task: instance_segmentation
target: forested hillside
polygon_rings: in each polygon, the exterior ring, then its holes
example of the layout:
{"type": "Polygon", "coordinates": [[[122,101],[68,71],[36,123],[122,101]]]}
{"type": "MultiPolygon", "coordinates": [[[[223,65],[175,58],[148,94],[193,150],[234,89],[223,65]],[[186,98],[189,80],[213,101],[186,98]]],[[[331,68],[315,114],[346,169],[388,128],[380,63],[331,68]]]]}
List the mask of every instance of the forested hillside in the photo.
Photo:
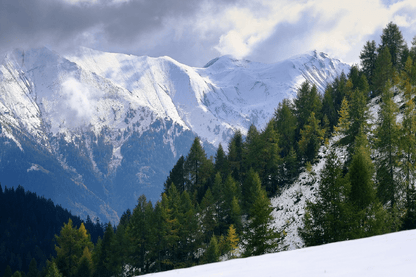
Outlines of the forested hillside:
{"type": "Polygon", "coordinates": [[[280,102],[273,116],[263,131],[251,126],[246,137],[237,131],[225,150],[220,144],[214,157],[207,157],[197,136],[194,141],[188,155],[180,157],[167,178],[160,201],[152,203],[142,195],[133,211],[126,211],[115,230],[109,223],[102,239],[94,246],[82,228],[74,228],[71,222],[65,224],[57,238],[57,255],[48,265],[48,272],[52,275],[59,271],[66,277],[85,276],[132,276],[242,257],[246,257],[284,250],[281,240],[288,234],[285,229],[278,230],[274,227],[270,197],[276,196],[288,189],[301,172],[308,171],[319,161],[325,160],[313,201],[308,201],[299,234],[306,246],[317,245],[416,228],[416,193],[415,188],[416,166],[416,112],[414,103],[416,94],[416,37],[408,48],[397,25],[389,23],[383,31],[379,45],[375,41],[367,42],[360,55],[361,65],[352,66],[350,72],[341,75],[320,95],[316,87],[306,82],[299,87],[296,98],[280,102]],[[64,258],[71,249],[69,242],[72,233],[77,246],[77,252],[69,259],[64,258]],[[325,147],[325,154],[318,155],[320,147],[325,147]]]}
{"type": "MultiPolygon", "coordinates": [[[[17,271],[26,272],[31,271],[36,272],[46,266],[46,261],[55,255],[55,244],[54,235],[58,234],[63,224],[72,219],[74,225],[80,227],[83,222],[78,216],[74,216],[67,210],[53,203],[50,199],[46,199],[38,196],[34,193],[25,190],[20,186],[15,189],[11,188],[2,188],[0,185],[0,276],[8,276],[5,271],[6,266],[10,266],[9,270],[13,272],[17,271]]],[[[98,238],[103,235],[103,228],[99,222],[94,223],[90,220],[86,220],[85,227],[89,233],[93,242],[97,242],[98,238]]]]}

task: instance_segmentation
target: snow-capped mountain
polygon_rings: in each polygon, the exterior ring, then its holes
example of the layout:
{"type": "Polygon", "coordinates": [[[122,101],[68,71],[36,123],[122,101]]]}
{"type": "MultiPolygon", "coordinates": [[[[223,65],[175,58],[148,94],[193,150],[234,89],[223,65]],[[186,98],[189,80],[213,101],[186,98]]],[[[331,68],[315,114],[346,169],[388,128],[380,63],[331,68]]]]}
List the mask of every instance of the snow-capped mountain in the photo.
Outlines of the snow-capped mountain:
{"type": "Polygon", "coordinates": [[[274,64],[265,64],[236,59],[226,56],[212,60],[203,68],[188,67],[168,57],[153,58],[101,52],[81,47],[75,54],[61,55],[46,48],[24,51],[16,50],[5,55],[0,62],[0,180],[6,187],[19,185],[53,200],[81,216],[99,217],[103,220],[117,222],[120,214],[128,208],[134,208],[139,195],[144,194],[153,201],[158,199],[167,175],[180,155],[186,155],[195,135],[199,136],[204,142],[207,153],[212,156],[219,143],[226,144],[236,129],[246,132],[251,124],[263,128],[282,99],[294,96],[299,85],[305,80],[315,83],[320,91],[340,73],[349,71],[348,65],[315,51],[274,64]]]}

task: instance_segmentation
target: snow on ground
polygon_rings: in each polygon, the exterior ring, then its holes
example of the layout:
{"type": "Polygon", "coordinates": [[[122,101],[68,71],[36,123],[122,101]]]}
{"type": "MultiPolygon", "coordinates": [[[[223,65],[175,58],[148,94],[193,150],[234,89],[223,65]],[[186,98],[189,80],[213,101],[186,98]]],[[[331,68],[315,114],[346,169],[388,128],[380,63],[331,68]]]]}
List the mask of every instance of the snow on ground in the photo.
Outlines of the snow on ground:
{"type": "Polygon", "coordinates": [[[274,276],[312,277],[317,276],[351,277],[392,276],[414,276],[416,260],[414,252],[416,248],[416,229],[368,238],[335,243],[314,247],[310,247],[292,251],[288,251],[241,259],[237,259],[211,264],[147,275],[145,276],[166,277],[170,276],[185,277],[231,276],[248,277],[255,276],[259,277],[274,276]]]}
{"type": "MultiPolygon", "coordinates": [[[[304,170],[295,181],[294,183],[282,189],[281,194],[271,199],[271,203],[274,208],[272,214],[274,218],[274,227],[279,231],[285,231],[286,235],[280,247],[282,249],[286,249],[290,250],[297,249],[304,247],[303,242],[298,233],[298,228],[303,226],[302,220],[306,204],[309,201],[314,202],[316,193],[319,187],[320,176],[326,160],[325,156],[328,150],[339,138],[335,136],[330,140],[328,145],[324,145],[320,148],[317,162],[313,164],[310,172],[304,170]]],[[[341,158],[346,157],[346,149],[338,147],[336,150],[337,152],[337,156],[341,158]]]]}

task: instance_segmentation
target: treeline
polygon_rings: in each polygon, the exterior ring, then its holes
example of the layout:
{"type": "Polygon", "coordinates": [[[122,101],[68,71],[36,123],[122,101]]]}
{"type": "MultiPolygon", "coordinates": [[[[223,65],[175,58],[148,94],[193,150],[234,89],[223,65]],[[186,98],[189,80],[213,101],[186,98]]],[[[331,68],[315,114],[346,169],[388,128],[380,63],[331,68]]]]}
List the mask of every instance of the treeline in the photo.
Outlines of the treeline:
{"type": "Polygon", "coordinates": [[[307,246],[364,237],[402,230],[416,228],[416,197],[415,188],[416,166],[416,112],[414,102],[416,98],[416,62],[416,36],[413,40],[411,49],[408,48],[397,25],[390,22],[383,31],[380,44],[377,48],[374,41],[366,43],[360,56],[362,65],[361,74],[367,78],[372,93],[368,96],[364,91],[352,90],[344,96],[339,113],[340,117],[335,130],[335,145],[327,145],[326,163],[321,175],[320,185],[315,203],[308,203],[304,220],[304,227],[299,230],[301,236],[307,246]],[[371,120],[367,104],[369,97],[380,104],[375,118],[371,120]],[[346,157],[340,159],[341,147],[345,147],[346,157]]]}
{"type": "MultiPolygon", "coordinates": [[[[76,226],[80,226],[83,221],[77,216],[72,215],[69,211],[54,203],[49,199],[37,196],[34,192],[25,191],[23,187],[19,186],[15,189],[6,187],[3,189],[0,184],[0,276],[9,276],[5,270],[8,265],[9,268],[8,273],[17,271],[24,273],[28,273],[31,265],[33,271],[42,269],[46,264],[47,259],[55,255],[54,240],[55,234],[58,234],[63,224],[67,222],[70,218],[76,226]]],[[[104,230],[100,223],[93,223],[90,219],[84,224],[88,229],[95,243],[101,235],[102,237],[104,230]]]]}

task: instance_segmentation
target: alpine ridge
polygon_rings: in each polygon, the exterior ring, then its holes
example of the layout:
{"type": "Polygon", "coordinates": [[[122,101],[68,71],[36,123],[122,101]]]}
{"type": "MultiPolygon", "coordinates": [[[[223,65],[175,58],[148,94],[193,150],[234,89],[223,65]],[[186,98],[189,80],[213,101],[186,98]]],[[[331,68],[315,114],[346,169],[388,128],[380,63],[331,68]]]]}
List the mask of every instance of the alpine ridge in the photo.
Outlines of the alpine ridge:
{"type": "Polygon", "coordinates": [[[7,53],[0,59],[0,182],[7,187],[21,185],[26,189],[49,198],[82,217],[98,218],[103,221],[117,222],[122,212],[135,206],[138,197],[143,193],[154,202],[158,199],[167,175],[179,157],[188,153],[195,135],[202,139],[207,155],[212,155],[219,144],[226,145],[229,139],[238,128],[245,135],[251,123],[261,130],[274,114],[274,110],[282,99],[294,97],[298,86],[306,80],[316,85],[320,92],[342,72],[349,73],[349,65],[316,51],[301,55],[273,64],[264,64],[225,56],[214,59],[202,68],[186,66],[168,57],[155,58],[103,52],[81,47],[73,54],[60,54],[45,47],[29,50],[15,50],[7,53]]]}

